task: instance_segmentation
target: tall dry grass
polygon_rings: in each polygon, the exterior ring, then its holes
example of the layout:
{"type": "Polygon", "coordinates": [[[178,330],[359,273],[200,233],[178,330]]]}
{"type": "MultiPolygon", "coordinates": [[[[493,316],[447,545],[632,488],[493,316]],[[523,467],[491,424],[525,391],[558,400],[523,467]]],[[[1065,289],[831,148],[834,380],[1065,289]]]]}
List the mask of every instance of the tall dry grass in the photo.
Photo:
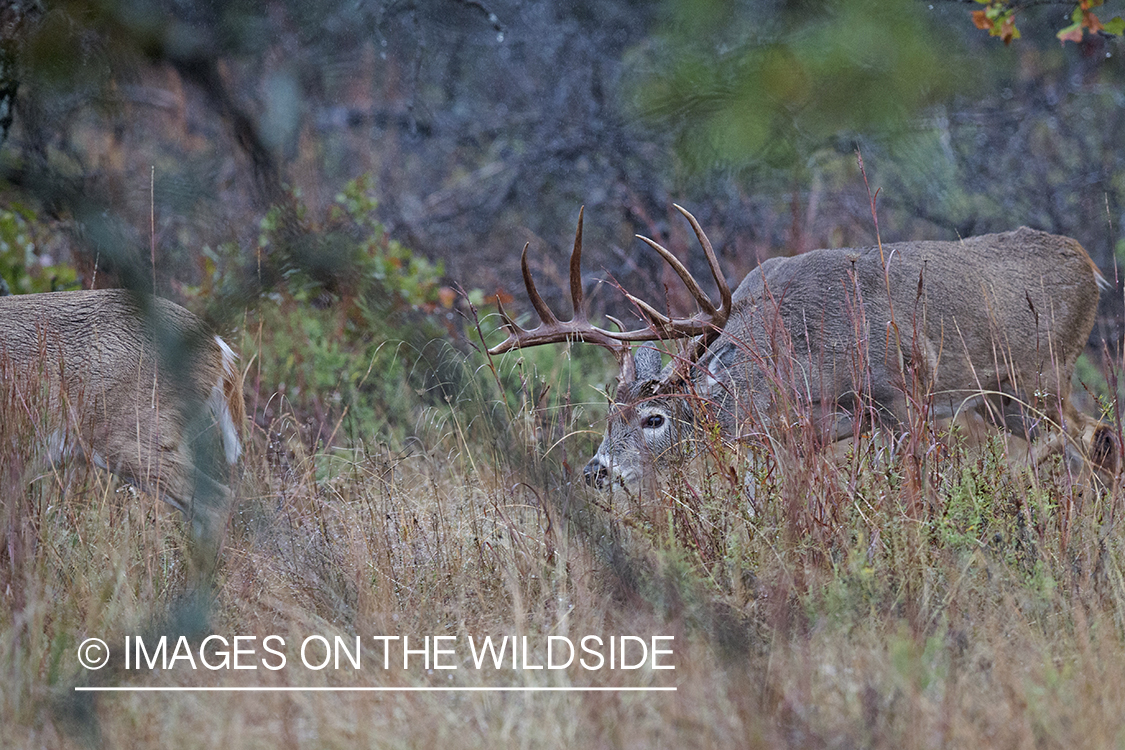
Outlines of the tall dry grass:
{"type": "Polygon", "coordinates": [[[214,583],[203,587],[191,580],[189,532],[178,515],[157,500],[80,466],[36,470],[37,437],[0,413],[7,533],[25,541],[0,555],[0,745],[15,747],[682,747],[1105,747],[1125,745],[1125,567],[1119,490],[1093,487],[1060,457],[1033,468],[1009,459],[998,437],[970,449],[924,430],[907,446],[886,436],[864,437],[842,450],[825,448],[797,429],[751,449],[710,444],[692,464],[638,495],[590,493],[580,480],[595,403],[549,406],[528,387],[526,398],[504,402],[472,363],[474,385],[450,405],[421,412],[412,439],[333,450],[311,449],[298,421],[285,413],[251,436],[214,583]],[[383,669],[375,635],[568,636],[674,635],[674,671],[480,670],[383,669]],[[97,673],[79,667],[75,650],[86,636],[100,636],[119,655],[126,636],[186,635],[193,644],[209,634],[285,637],[291,662],[283,671],[125,670],[119,658],[97,673]],[[676,686],[675,693],[76,693],[83,686],[676,686]],[[309,634],[363,638],[363,670],[313,671],[297,666],[293,645],[309,634]]]}

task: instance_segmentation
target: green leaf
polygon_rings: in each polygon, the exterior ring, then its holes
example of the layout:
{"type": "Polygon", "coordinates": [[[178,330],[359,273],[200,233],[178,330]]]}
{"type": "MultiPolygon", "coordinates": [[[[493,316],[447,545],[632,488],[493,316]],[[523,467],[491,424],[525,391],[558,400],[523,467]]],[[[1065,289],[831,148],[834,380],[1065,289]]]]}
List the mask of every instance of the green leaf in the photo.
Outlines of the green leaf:
{"type": "Polygon", "coordinates": [[[1103,24],[1105,32],[1114,35],[1120,36],[1125,35],[1125,18],[1118,16],[1103,24]]]}

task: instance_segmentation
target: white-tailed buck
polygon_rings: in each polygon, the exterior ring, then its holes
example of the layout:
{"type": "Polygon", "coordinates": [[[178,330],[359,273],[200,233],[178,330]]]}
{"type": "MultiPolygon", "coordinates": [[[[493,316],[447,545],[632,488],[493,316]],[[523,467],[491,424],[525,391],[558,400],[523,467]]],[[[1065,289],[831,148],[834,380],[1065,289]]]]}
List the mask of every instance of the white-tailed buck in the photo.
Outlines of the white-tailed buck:
{"type": "Polygon", "coordinates": [[[41,443],[53,464],[74,456],[112,472],[173,505],[195,524],[197,533],[208,527],[210,510],[229,499],[230,491],[222,479],[224,465],[236,463],[241,450],[239,436],[245,417],[241,375],[232,350],[219,338],[209,333],[200,319],[175,303],[120,290],[95,290],[0,297],[0,416],[21,420],[31,439],[41,443]]]}
{"type": "Polygon", "coordinates": [[[873,424],[911,428],[919,414],[946,421],[971,412],[1032,442],[1031,459],[1036,460],[1065,444],[1077,447],[1102,468],[1115,464],[1117,447],[1109,427],[1078,411],[1069,400],[1073,368],[1092,330],[1101,286],[1107,283],[1080,244],[1072,239],[1025,228],[958,241],[905,242],[858,249],[824,249],[763,262],[731,294],[707,237],[692,214],[677,206],[691,225],[705,253],[721,295],[715,305],[674,255],[649,238],[640,237],[672,266],[702,308],[701,315],[674,320],[629,294],[628,298],[649,321],[645,328],[611,330],[591,326],[581,306],[581,212],[569,269],[574,318],[560,322],[540,296],[528,270],[526,245],[521,265],[528,296],[541,321],[537,329],[523,330],[500,308],[508,338],[489,353],[553,342],[586,341],[611,349],[622,363],[619,384],[602,444],[585,469],[586,481],[600,488],[637,482],[646,466],[659,467],[692,453],[692,442],[707,425],[717,426],[723,440],[744,440],[801,410],[824,440],[842,440],[873,424]],[[663,368],[660,353],[648,345],[631,354],[630,342],[693,337],[686,349],[663,368]]]}

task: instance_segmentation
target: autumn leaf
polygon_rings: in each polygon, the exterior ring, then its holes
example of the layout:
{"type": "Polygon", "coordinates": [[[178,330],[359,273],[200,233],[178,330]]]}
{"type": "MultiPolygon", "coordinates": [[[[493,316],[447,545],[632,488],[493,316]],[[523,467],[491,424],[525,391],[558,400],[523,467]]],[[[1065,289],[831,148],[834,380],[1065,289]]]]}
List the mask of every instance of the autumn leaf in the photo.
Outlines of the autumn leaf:
{"type": "Polygon", "coordinates": [[[1079,42],[1083,39],[1084,29],[1089,29],[1092,34],[1100,32],[1119,36],[1125,33],[1125,20],[1118,16],[1107,22],[1103,23],[1099,17],[1089,9],[1101,5],[1103,0],[1082,0],[1078,7],[1076,7],[1071,15],[1072,24],[1059,31],[1057,36],[1063,44],[1067,41],[1079,42]]]}
{"type": "Polygon", "coordinates": [[[1006,46],[1014,39],[1019,39],[1021,35],[1019,31],[1015,26],[1015,22],[1014,15],[1008,15],[1003,21],[1000,27],[999,35],[1006,46]]]}
{"type": "MultiPolygon", "coordinates": [[[[1093,10],[1104,5],[1105,0],[1077,0],[1071,7],[1071,24],[1057,32],[1056,36],[1062,44],[1068,41],[1081,42],[1087,29],[1093,34],[1098,33],[1117,36],[1125,36],[1125,19],[1119,16],[1104,22],[1093,10]]],[[[1001,38],[1006,45],[1022,37],[1016,25],[1015,18],[1022,5],[1017,5],[1010,0],[974,0],[985,8],[971,12],[971,19],[976,28],[988,31],[990,36],[1001,38]]]]}
{"type": "Polygon", "coordinates": [[[485,299],[485,302],[489,304],[510,304],[514,301],[514,297],[502,290],[498,290],[497,292],[485,299]]]}
{"type": "Polygon", "coordinates": [[[1057,38],[1064,44],[1066,41],[1081,42],[1083,35],[1083,28],[1080,22],[1071,25],[1057,32],[1057,38]]]}
{"type": "Polygon", "coordinates": [[[1094,13],[1087,11],[1083,11],[1083,18],[1082,25],[1089,29],[1093,34],[1103,29],[1104,27],[1099,18],[1094,13]]]}

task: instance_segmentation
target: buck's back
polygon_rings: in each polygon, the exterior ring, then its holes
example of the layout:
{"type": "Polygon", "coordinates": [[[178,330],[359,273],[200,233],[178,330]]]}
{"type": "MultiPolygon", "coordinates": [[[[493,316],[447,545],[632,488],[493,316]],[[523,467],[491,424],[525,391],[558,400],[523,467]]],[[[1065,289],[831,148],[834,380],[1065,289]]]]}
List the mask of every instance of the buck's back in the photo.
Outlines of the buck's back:
{"type": "Polygon", "coordinates": [[[797,353],[851,352],[857,344],[857,334],[883,337],[891,320],[908,347],[916,333],[939,342],[945,355],[978,363],[991,359],[994,346],[1034,356],[1026,364],[1044,365],[1048,349],[1070,366],[1087,341],[1096,312],[1100,274],[1080,244],[1066,237],[1021,228],[1012,232],[984,235],[957,242],[924,241],[886,244],[882,247],[821,249],[793,257],[768,259],[746,277],[734,292],[731,320],[714,349],[733,342],[769,346],[775,323],[783,322],[797,353]]]}

